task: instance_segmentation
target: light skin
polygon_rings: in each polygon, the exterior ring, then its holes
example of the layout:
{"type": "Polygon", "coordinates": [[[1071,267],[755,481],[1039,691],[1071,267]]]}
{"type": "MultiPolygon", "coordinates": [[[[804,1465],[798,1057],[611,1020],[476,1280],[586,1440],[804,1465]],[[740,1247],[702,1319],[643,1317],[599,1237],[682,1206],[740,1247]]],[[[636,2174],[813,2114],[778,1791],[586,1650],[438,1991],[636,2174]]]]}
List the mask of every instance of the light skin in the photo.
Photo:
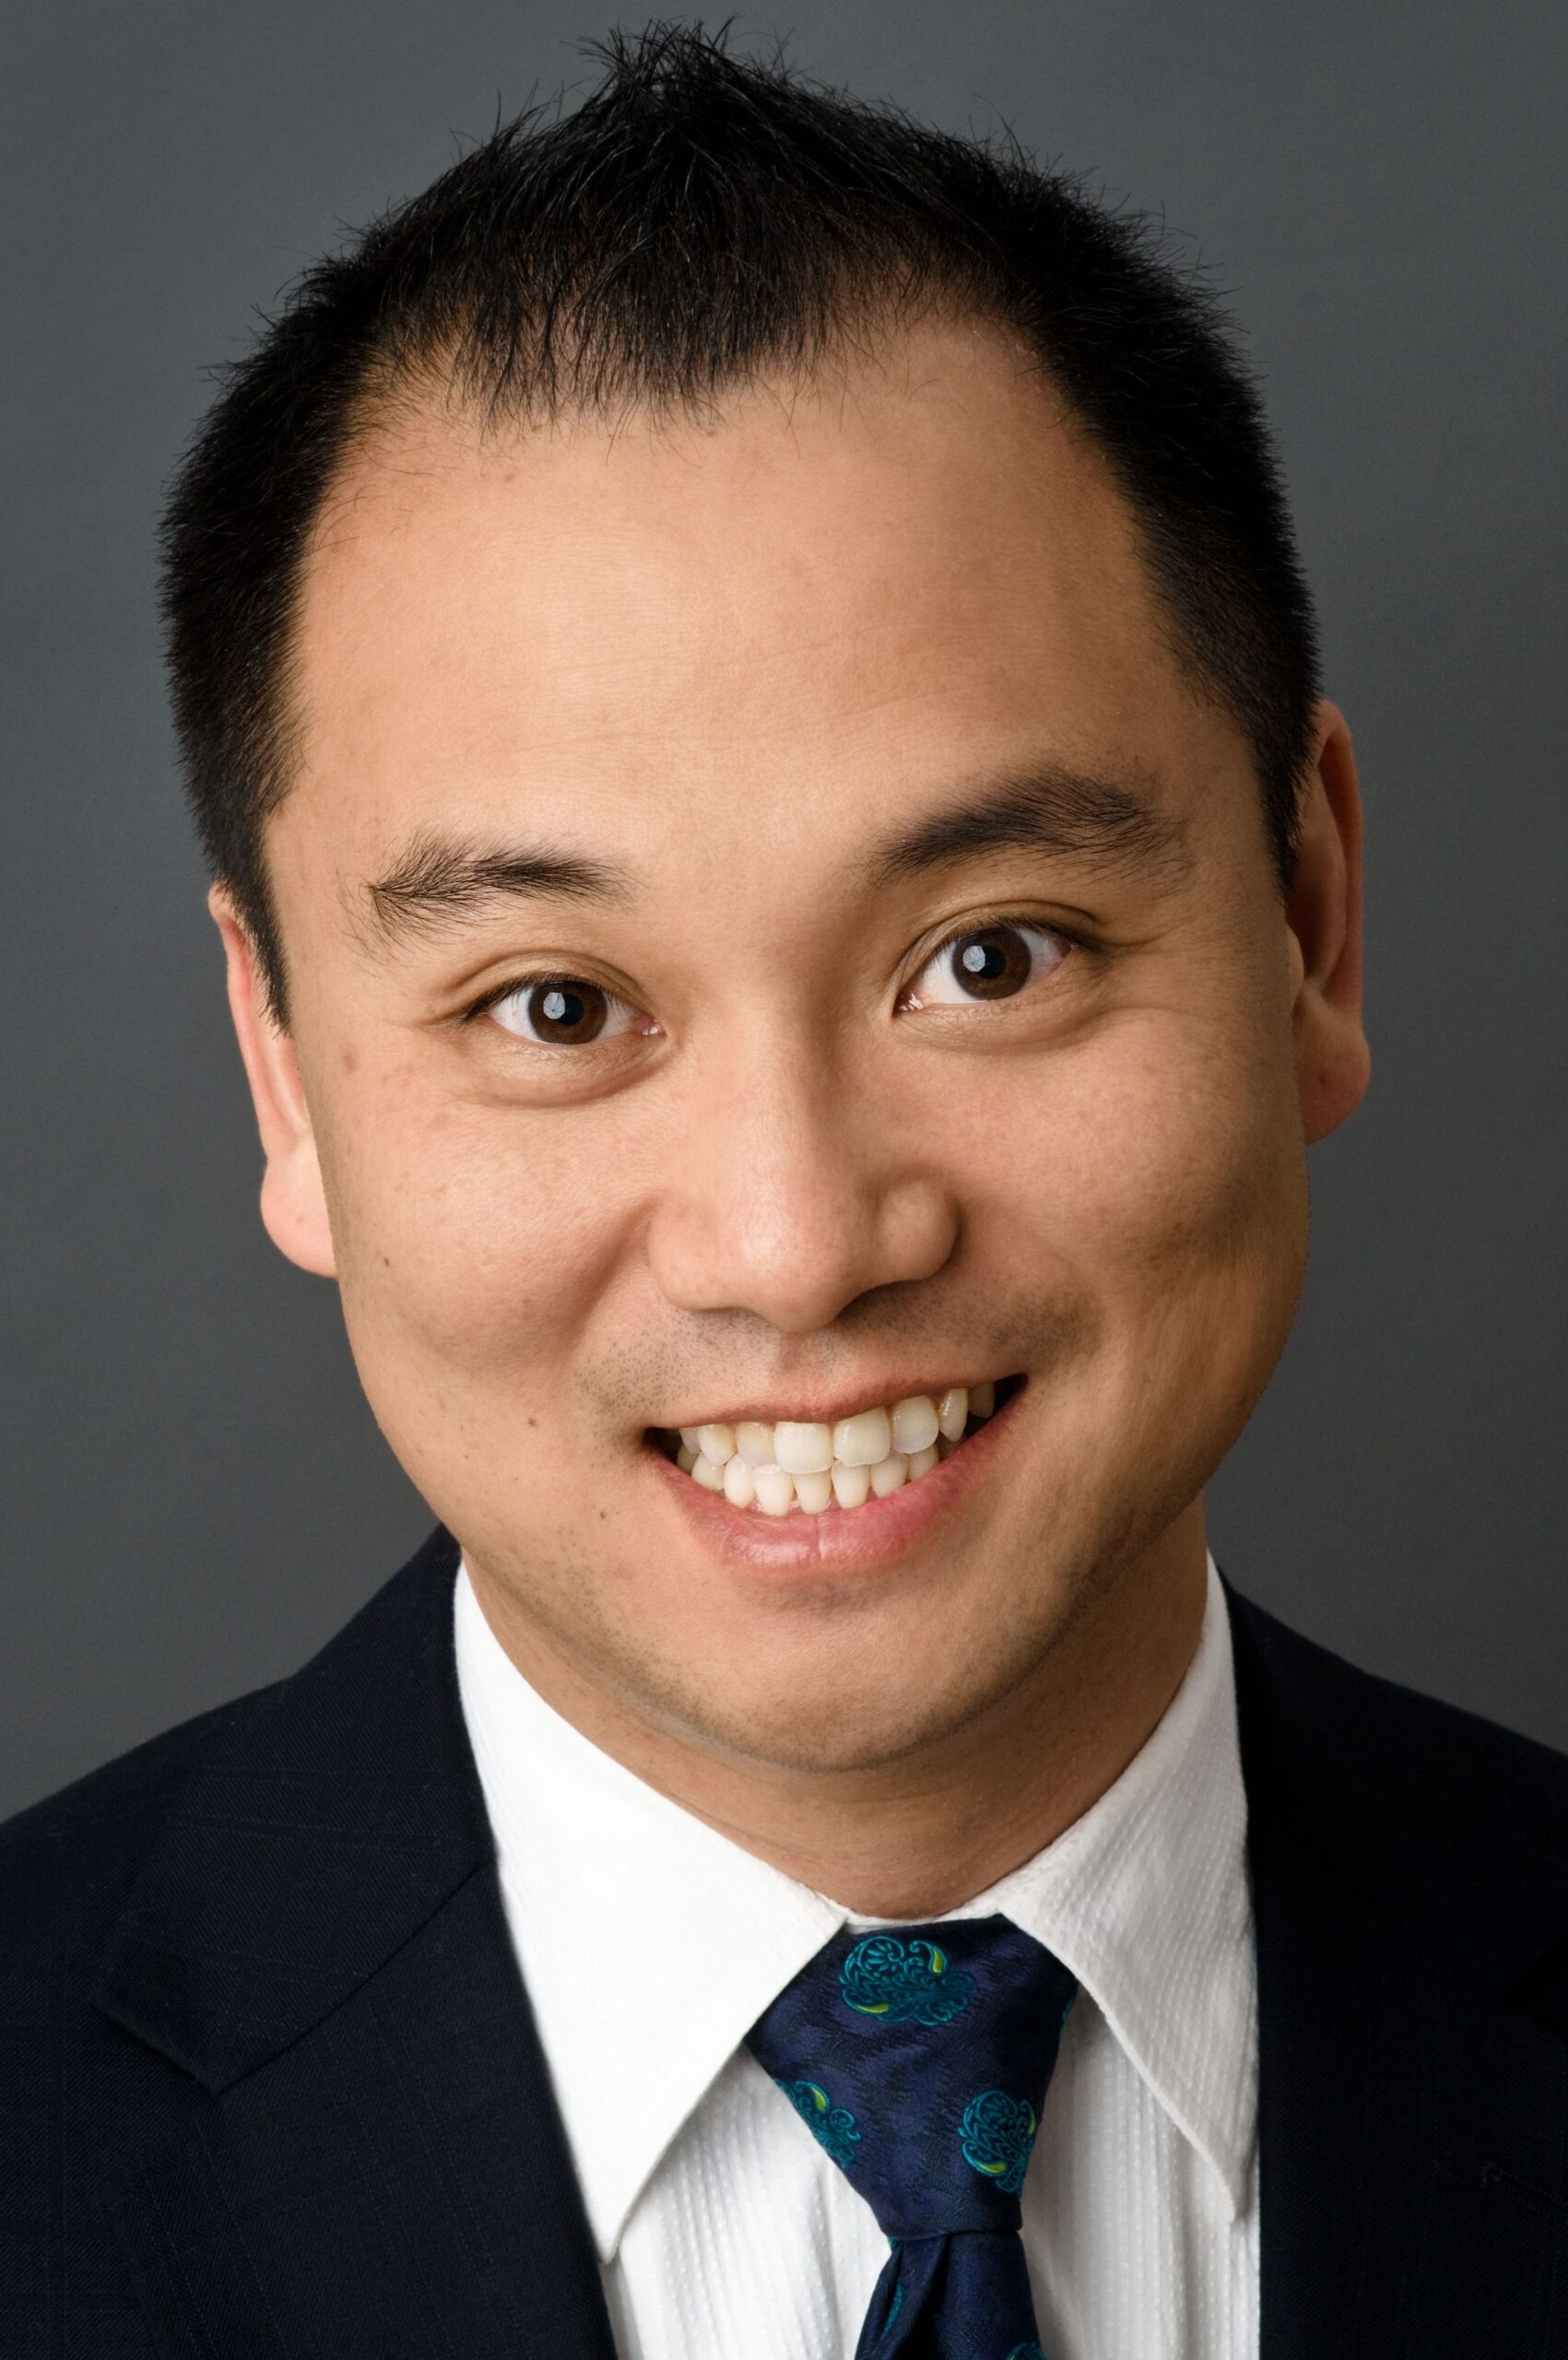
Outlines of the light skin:
{"type": "Polygon", "coordinates": [[[1265,1386],[1290,1328],[1305,1262],[1307,1147],[1345,1120],[1363,1093],[1358,786],[1343,719],[1320,708],[1294,888],[1279,895],[1245,739],[1180,655],[1107,467],[1019,355],[984,327],[932,319],[798,384],[738,392],[706,423],[631,418],[482,431],[446,402],[412,403],[360,443],[321,520],[304,572],[295,647],[298,775],[265,839],[289,975],[288,1028],[270,1021],[252,949],[221,888],[212,897],[265,1150],[264,1221],[286,1256],[337,1280],[361,1381],[394,1451],[462,1547],[486,1618],[529,1682],[595,1741],[740,1844],[861,1913],[915,1918],[960,1906],[1058,1835],[1114,1781],[1165,1711],[1196,1648],[1206,1592],[1203,1489],[1265,1386]],[[652,1447],[649,1431],[737,1416],[817,1418],[986,1376],[1027,1380],[991,1425],[896,1501],[778,1526],[712,1499],[652,1447]],[[1029,979],[1003,999],[965,1000],[941,945],[984,925],[1013,929],[1029,979]],[[596,985],[611,1018],[597,1039],[548,1046],[525,1037],[539,977],[596,985]]]}

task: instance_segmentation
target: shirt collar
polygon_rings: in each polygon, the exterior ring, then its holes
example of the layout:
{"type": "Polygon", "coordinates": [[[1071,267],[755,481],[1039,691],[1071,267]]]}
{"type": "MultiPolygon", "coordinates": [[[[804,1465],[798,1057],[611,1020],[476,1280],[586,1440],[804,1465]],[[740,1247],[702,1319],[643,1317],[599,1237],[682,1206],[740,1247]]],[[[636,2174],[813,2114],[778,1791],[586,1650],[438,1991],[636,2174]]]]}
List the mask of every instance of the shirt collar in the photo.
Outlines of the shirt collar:
{"type": "MultiPolygon", "coordinates": [[[[454,1607],[459,1691],[497,1846],[502,1897],[600,2257],[610,2260],[637,2198],[669,2144],[760,2013],[825,1942],[846,1923],[867,1923],[747,1852],[636,1777],[544,1703],[505,1655],[460,1566],[454,1607]]],[[[1244,2206],[1256,2111],[1256,1989],[1228,1614],[1212,1561],[1200,1643],[1179,1691],[1155,1731],[1113,1787],[1049,1847],[949,1917],[1002,1911],[1048,1946],[1077,1976],[1161,2106],[1220,2177],[1234,2213],[1244,2206]]]]}
{"type": "Polygon", "coordinates": [[[1212,1558],[1198,1647],[1165,1715],[1114,1785],[1055,1841],[953,1915],[1003,1913],[1045,1945],[1075,1974],[1158,2101],[1222,2183],[1233,2219],[1246,2208],[1256,2112],[1256,1980],[1251,1900],[1245,1863],[1246,1802],[1240,1760],[1229,1614],[1212,1558]]]}

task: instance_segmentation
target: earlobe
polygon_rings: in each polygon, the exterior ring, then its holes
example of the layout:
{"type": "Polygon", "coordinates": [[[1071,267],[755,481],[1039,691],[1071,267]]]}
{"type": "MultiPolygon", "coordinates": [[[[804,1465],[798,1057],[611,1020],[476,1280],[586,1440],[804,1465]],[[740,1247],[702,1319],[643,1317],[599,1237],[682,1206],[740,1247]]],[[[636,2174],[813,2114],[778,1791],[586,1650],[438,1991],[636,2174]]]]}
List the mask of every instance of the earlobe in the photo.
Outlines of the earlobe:
{"type": "Polygon", "coordinates": [[[1370,1077],[1370,1053],[1362,1023],[1362,818],[1358,779],[1349,728],[1338,708],[1325,702],[1318,707],[1318,735],[1303,796],[1298,856],[1287,906],[1293,989],[1292,1016],[1299,1093],[1305,1136],[1310,1144],[1328,1135],[1348,1118],[1363,1097],[1370,1077]]]}
{"type": "Polygon", "coordinates": [[[208,906],[224,944],[229,1003],[251,1093],[265,1162],[260,1208],[266,1233],[285,1257],[313,1275],[336,1277],[336,1260],[313,1128],[291,1038],[269,1011],[256,951],[226,889],[217,883],[208,894],[208,906]]]}

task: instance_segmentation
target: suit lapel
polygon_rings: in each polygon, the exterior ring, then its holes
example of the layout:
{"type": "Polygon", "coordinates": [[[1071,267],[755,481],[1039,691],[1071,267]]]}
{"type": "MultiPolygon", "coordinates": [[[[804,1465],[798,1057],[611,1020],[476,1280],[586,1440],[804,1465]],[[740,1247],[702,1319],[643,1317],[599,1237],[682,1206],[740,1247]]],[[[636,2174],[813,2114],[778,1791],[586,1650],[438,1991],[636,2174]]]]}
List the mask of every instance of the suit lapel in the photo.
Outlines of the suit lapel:
{"type": "Polygon", "coordinates": [[[456,1694],[450,1628],[454,1546],[442,1533],[304,1672],[242,1710],[155,1850],[125,1907],[99,1999],[108,2015],[183,2069],[194,2086],[184,2130],[140,2157],[112,2191],[110,2209],[150,2320],[181,2352],[374,2360],[449,2353],[460,2360],[613,2360],[613,2343],[571,2162],[501,1910],[489,1832],[456,1694]]]}
{"type": "Polygon", "coordinates": [[[1481,2353],[1549,2360],[1568,2335],[1568,2045],[1513,2003],[1531,1970],[1564,1931],[1568,1864],[1469,1751],[1466,1722],[1352,1671],[1231,1593],[1258,1961],[1263,2360],[1473,2360],[1481,2353]]]}

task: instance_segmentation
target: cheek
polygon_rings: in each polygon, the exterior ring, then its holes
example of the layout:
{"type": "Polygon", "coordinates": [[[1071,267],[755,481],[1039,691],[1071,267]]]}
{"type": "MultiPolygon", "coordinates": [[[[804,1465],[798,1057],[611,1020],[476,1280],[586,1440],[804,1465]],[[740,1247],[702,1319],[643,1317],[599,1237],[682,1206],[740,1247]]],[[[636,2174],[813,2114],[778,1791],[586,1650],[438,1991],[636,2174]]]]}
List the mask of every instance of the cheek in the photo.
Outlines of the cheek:
{"type": "Polygon", "coordinates": [[[1286,1063],[1266,1044],[1172,1024],[1128,1021],[1114,1039],[1055,1064],[1020,1104],[1015,1130],[1018,1199],[1043,1253],[1067,1261],[1103,1310],[1126,1324],[1158,1324],[1208,1294],[1233,1305],[1236,1292],[1294,1293],[1304,1239],[1304,1164],[1295,1098],[1286,1063]]]}
{"type": "Polygon", "coordinates": [[[1008,1266],[1054,1281],[1064,1301],[1081,1306],[1082,1355],[1044,1369],[1048,1410],[1042,1427],[1042,1476],[1058,1503],[1077,1487],[1102,1516],[1130,1516],[1153,1528],[1202,1488],[1244,1426],[1284,1348],[1304,1268],[1306,1221],[1304,1157],[1291,1079],[1267,1044],[1249,1051],[1181,1026],[1127,1026],[1114,1045],[1102,1040],[1079,1062],[1062,1058],[1018,1112],[1008,1212],[995,1229],[1012,1239],[1008,1266]]]}
{"type": "Polygon", "coordinates": [[[450,1375],[479,1376],[549,1363],[556,1371],[611,1280],[635,1192],[625,1159],[608,1155],[579,1109],[569,1122],[548,1112],[441,1104],[411,1087],[384,1089],[358,1109],[339,1107],[324,1160],[346,1316],[357,1350],[384,1344],[450,1375]]]}

